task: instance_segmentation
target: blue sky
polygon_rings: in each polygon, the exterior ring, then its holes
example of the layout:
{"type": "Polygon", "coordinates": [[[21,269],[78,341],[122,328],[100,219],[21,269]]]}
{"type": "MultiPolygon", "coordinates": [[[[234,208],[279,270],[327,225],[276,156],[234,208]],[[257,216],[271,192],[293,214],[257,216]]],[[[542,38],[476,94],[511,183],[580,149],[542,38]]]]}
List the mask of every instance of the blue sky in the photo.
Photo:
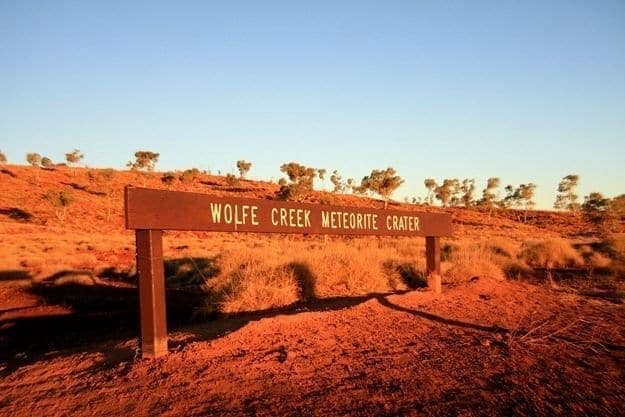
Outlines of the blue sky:
{"type": "Polygon", "coordinates": [[[500,176],[503,183],[536,182],[538,207],[551,208],[558,180],[572,171],[582,176],[581,194],[596,190],[612,196],[625,191],[625,1],[457,2],[421,1],[261,2],[0,1],[0,148],[12,162],[23,162],[25,152],[36,151],[60,161],[74,146],[84,151],[87,165],[122,167],[139,148],[161,152],[160,169],[197,168],[228,172],[241,157],[253,161],[252,178],[279,178],[279,164],[293,160],[314,166],[340,170],[346,177],[360,178],[374,168],[394,166],[407,181],[395,197],[424,195],[423,178],[477,178],[480,188],[488,176],[500,176]]]}

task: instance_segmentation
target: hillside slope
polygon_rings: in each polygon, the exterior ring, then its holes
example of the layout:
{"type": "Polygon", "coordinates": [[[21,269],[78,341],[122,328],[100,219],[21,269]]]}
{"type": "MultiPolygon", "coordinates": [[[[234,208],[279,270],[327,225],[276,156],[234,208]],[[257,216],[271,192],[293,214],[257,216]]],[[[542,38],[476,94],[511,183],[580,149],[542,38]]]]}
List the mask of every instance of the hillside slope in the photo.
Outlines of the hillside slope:
{"type": "MultiPolygon", "coordinates": [[[[43,226],[62,226],[66,229],[87,232],[110,233],[124,232],[123,205],[123,187],[129,185],[212,194],[218,196],[236,196],[252,198],[275,199],[279,185],[264,181],[240,180],[234,185],[229,185],[224,177],[204,175],[194,184],[183,184],[177,180],[169,188],[160,180],[162,173],[154,172],[145,179],[131,171],[117,171],[111,185],[111,220],[106,222],[107,200],[104,186],[88,179],[89,169],[79,168],[74,172],[66,168],[40,169],[38,181],[36,171],[29,167],[10,165],[0,170],[0,221],[19,222],[43,226]],[[53,206],[42,198],[48,190],[66,190],[72,193],[74,201],[69,208],[66,219],[63,224],[55,217],[53,206]]],[[[552,234],[570,236],[593,234],[594,228],[580,217],[562,213],[539,211],[528,211],[526,222],[524,213],[511,210],[505,212],[497,210],[490,214],[483,211],[454,208],[445,209],[437,207],[417,206],[405,203],[391,202],[394,208],[405,210],[444,211],[452,213],[457,237],[492,233],[521,238],[536,235],[552,234]]],[[[346,194],[337,194],[317,190],[308,197],[309,202],[361,207],[382,207],[382,202],[371,198],[346,194]]]]}

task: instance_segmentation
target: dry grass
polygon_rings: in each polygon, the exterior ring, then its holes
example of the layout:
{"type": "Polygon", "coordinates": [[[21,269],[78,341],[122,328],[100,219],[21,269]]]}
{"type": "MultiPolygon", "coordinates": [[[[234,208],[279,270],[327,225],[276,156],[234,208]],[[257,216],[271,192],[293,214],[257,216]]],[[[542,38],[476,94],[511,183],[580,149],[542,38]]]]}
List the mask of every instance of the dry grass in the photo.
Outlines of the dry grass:
{"type": "Polygon", "coordinates": [[[588,262],[589,266],[596,268],[609,268],[612,264],[612,259],[606,256],[599,252],[592,252],[588,258],[588,262]]]}
{"type": "Polygon", "coordinates": [[[617,260],[625,261],[625,234],[613,234],[601,243],[602,248],[606,251],[608,255],[617,260]]]}
{"type": "Polygon", "coordinates": [[[458,283],[467,281],[476,278],[487,278],[499,280],[503,280],[505,276],[501,266],[501,255],[497,255],[489,243],[482,242],[476,243],[466,243],[459,245],[457,249],[452,252],[444,272],[443,279],[443,283],[458,283]]]}
{"type": "MultiPolygon", "coordinates": [[[[241,311],[280,307],[302,300],[403,290],[424,285],[424,239],[332,238],[325,240],[321,237],[246,235],[167,232],[164,243],[165,255],[172,269],[167,271],[169,286],[207,285],[207,310],[241,311]]],[[[9,166],[15,177],[4,176],[6,192],[0,194],[0,207],[5,209],[0,220],[0,231],[3,243],[0,247],[0,270],[23,270],[36,279],[45,279],[62,270],[89,270],[99,277],[132,277],[134,269],[134,236],[123,228],[123,185],[143,182],[130,172],[118,171],[112,185],[112,216],[110,221],[105,221],[106,201],[98,185],[90,182],[86,170],[78,169],[76,175],[65,169],[41,172],[40,185],[30,184],[31,171],[27,167],[9,166]],[[62,228],[40,195],[47,189],[61,190],[70,189],[77,197],[62,228]],[[25,212],[23,220],[11,217],[17,209],[25,212]],[[111,274],[102,274],[104,269],[113,270],[111,274]]],[[[575,223],[571,228],[572,217],[564,214],[534,213],[540,227],[523,225],[499,215],[487,216],[478,211],[454,209],[454,231],[459,240],[453,240],[445,254],[444,279],[447,283],[465,281],[477,276],[494,278],[531,276],[533,271],[525,262],[537,267],[584,264],[583,259],[567,242],[556,239],[541,243],[520,245],[531,236],[552,237],[571,229],[583,230],[586,226],[575,223]]],[[[201,181],[191,184],[176,182],[172,189],[201,192],[217,196],[233,196],[265,198],[274,196],[278,186],[266,182],[242,181],[236,191],[221,177],[202,175],[201,181]]],[[[587,252],[587,265],[605,269],[610,256],[613,268],[623,263],[615,260],[625,254],[625,235],[614,235],[604,243],[609,248],[601,252],[587,252]]],[[[378,203],[371,199],[320,192],[311,194],[310,201],[371,208],[378,203]]],[[[152,188],[164,188],[159,173],[147,177],[147,185],[152,188]]],[[[422,207],[429,212],[440,209],[422,207]]]]}
{"type": "Polygon", "coordinates": [[[548,268],[546,269],[573,267],[583,267],[585,263],[583,257],[573,247],[570,242],[563,239],[551,239],[543,241],[529,242],[523,244],[519,257],[522,260],[528,265],[535,268],[548,268]]]}
{"type": "Polygon", "coordinates": [[[207,280],[206,287],[210,295],[207,306],[208,311],[215,309],[227,313],[247,311],[262,310],[286,306],[294,303],[300,299],[300,289],[293,269],[285,265],[272,265],[257,254],[253,256],[243,256],[240,252],[224,254],[221,258],[220,266],[221,272],[215,280],[207,280]]]}
{"type": "Polygon", "coordinates": [[[321,298],[358,296],[373,293],[385,293],[419,286],[424,275],[424,245],[413,240],[379,241],[369,239],[335,240],[324,243],[320,241],[269,240],[244,247],[232,247],[209,259],[188,257],[192,262],[177,263],[182,267],[167,282],[194,282],[200,277],[204,282],[204,289],[207,295],[204,312],[211,313],[218,311],[227,313],[262,310],[287,306],[297,302],[321,298]]]}

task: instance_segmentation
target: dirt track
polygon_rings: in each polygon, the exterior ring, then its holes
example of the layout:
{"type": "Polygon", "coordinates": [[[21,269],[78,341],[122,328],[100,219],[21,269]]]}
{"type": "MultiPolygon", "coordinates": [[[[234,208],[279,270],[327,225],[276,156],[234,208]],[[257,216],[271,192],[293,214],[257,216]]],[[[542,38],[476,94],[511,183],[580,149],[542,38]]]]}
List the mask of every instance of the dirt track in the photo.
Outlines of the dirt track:
{"type": "MultiPolygon", "coordinates": [[[[81,323],[55,348],[34,355],[16,354],[6,362],[0,381],[0,414],[4,416],[101,415],[240,415],[244,416],[417,415],[621,415],[625,395],[625,316],[622,305],[560,293],[527,284],[478,280],[461,287],[447,288],[441,297],[425,292],[315,302],[305,309],[235,317],[183,327],[172,332],[169,357],[146,362],[135,359],[136,342],[129,327],[121,325],[118,332],[79,339],[81,323]]],[[[2,320],[5,327],[12,323],[22,336],[46,330],[29,321],[29,328],[17,320],[2,320]]]]}

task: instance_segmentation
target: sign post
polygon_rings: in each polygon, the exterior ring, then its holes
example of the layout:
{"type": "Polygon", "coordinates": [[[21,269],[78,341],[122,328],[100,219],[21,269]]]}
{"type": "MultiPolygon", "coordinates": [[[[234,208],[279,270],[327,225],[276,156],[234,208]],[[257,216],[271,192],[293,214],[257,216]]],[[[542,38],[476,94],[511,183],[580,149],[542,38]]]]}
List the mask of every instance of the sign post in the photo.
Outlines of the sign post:
{"type": "Polygon", "coordinates": [[[159,190],[126,186],[125,191],[125,210],[126,228],[136,230],[137,264],[139,279],[139,294],[142,355],[151,359],[167,354],[167,339],[164,268],[162,252],[162,230],[317,234],[399,236],[426,237],[426,272],[428,276],[428,286],[435,292],[441,292],[440,273],[440,237],[452,236],[452,220],[449,214],[322,205],[243,198],[232,198],[216,197],[205,194],[159,190]]]}

